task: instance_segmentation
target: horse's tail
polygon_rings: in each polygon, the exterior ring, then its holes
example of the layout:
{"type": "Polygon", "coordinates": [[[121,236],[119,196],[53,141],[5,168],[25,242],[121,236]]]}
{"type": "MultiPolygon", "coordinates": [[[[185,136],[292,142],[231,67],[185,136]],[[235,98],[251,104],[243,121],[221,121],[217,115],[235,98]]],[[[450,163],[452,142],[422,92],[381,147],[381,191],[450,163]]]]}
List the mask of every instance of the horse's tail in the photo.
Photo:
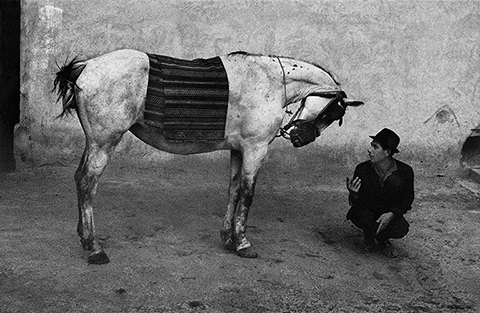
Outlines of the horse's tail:
{"type": "Polygon", "coordinates": [[[56,73],[56,77],[54,81],[54,86],[52,91],[57,90],[58,97],[57,98],[57,102],[62,100],[63,109],[61,114],[57,117],[63,117],[67,113],[71,113],[71,109],[76,109],[77,105],[75,93],[75,87],[80,88],[76,85],[76,81],[82,72],[86,65],[85,61],[78,60],[76,57],[71,62],[58,69],[61,69],[56,73]]]}

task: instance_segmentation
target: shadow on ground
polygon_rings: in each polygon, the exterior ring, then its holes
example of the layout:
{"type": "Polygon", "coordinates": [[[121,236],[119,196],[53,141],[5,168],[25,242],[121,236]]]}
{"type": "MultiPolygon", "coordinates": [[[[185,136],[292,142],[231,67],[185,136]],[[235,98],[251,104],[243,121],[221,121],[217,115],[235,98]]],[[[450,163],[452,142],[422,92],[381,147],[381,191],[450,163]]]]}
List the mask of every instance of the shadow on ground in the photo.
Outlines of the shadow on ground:
{"type": "Polygon", "coordinates": [[[0,312],[266,312],[478,312],[480,295],[480,214],[479,199],[459,185],[453,178],[438,176],[416,178],[416,199],[413,210],[406,216],[412,225],[408,237],[394,242],[400,253],[397,259],[387,259],[376,253],[368,254],[361,249],[361,233],[346,221],[347,193],[344,187],[345,171],[299,173],[270,171],[267,165],[260,175],[254,202],[249,217],[247,234],[261,256],[256,260],[242,259],[222,249],[219,234],[227,198],[226,192],[228,171],[226,165],[188,168],[177,166],[160,169],[138,169],[111,164],[103,177],[99,186],[95,213],[97,233],[111,260],[107,265],[88,265],[76,233],[77,209],[72,167],[47,167],[25,170],[0,177],[0,312]]]}

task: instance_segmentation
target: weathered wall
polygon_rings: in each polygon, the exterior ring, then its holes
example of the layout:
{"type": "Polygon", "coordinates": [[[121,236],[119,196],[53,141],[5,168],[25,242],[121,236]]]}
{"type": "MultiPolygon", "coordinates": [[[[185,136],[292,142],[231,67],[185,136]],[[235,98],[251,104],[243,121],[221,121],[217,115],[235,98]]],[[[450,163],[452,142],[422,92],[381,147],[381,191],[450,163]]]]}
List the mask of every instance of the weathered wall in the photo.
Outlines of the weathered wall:
{"type": "MultiPolygon", "coordinates": [[[[292,147],[289,142],[278,139],[273,143],[270,160],[296,163],[307,155],[346,163],[351,166],[365,158],[370,136],[386,126],[393,129],[402,137],[399,158],[423,166],[439,168],[458,163],[463,142],[480,122],[479,96],[480,38],[480,1],[418,1],[402,0],[396,1],[280,0],[260,1],[232,0],[192,1],[182,0],[160,1],[99,0],[81,1],[59,0],[22,0],[22,84],[21,121],[16,133],[17,154],[22,161],[39,164],[77,161],[83,146],[83,133],[76,118],[55,119],[61,110],[51,92],[56,66],[75,56],[92,57],[121,48],[131,48],[183,58],[208,57],[239,50],[256,53],[286,55],[319,63],[334,72],[350,97],[364,100],[366,104],[362,109],[349,109],[342,127],[333,124],[317,142],[299,150],[292,147]]],[[[120,147],[123,156],[135,156],[136,161],[159,162],[180,158],[153,150],[128,134],[120,147]]],[[[213,159],[224,157],[225,152],[202,156],[213,159]]]]}

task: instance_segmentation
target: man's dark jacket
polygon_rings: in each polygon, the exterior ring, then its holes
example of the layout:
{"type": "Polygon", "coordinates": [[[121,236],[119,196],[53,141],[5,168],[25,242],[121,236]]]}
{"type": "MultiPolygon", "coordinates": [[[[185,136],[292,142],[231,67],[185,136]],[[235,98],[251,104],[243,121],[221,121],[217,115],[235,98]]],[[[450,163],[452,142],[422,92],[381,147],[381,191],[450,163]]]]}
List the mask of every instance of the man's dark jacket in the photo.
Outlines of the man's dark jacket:
{"type": "Polygon", "coordinates": [[[369,210],[379,215],[388,212],[392,212],[397,216],[403,215],[410,209],[414,199],[414,174],[412,168],[408,165],[395,159],[397,170],[396,168],[382,183],[370,160],[357,165],[353,176],[361,178],[361,187],[359,191],[358,199],[352,203],[352,207],[350,211],[355,210],[369,210]]]}

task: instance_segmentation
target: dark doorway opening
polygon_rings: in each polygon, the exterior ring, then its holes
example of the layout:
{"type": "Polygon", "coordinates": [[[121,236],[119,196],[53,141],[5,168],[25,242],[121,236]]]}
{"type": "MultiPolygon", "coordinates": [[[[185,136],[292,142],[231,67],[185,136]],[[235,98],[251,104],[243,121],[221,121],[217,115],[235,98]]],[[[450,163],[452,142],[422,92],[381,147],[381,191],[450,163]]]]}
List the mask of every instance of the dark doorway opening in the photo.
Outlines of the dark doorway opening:
{"type": "Polygon", "coordinates": [[[463,144],[461,154],[462,152],[462,163],[472,168],[480,167],[480,125],[473,129],[470,135],[463,144]]]}
{"type": "Polygon", "coordinates": [[[20,0],[1,0],[0,3],[0,100],[0,172],[10,172],[15,170],[14,145],[14,125],[19,122],[20,90],[20,0]]]}

